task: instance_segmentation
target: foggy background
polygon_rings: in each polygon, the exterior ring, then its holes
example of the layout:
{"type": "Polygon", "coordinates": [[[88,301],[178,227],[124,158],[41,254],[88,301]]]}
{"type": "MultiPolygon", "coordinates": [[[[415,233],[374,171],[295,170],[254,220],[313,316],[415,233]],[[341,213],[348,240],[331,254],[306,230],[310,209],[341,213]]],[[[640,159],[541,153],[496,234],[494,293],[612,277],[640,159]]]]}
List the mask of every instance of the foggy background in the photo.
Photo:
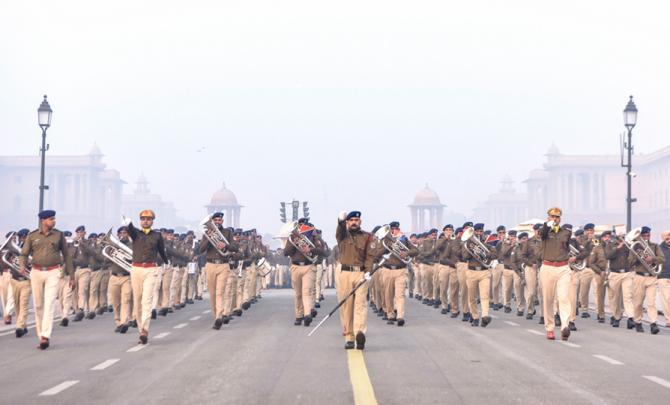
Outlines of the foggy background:
{"type": "MultiPolygon", "coordinates": [[[[540,167],[552,140],[564,154],[618,154],[623,109],[631,93],[640,111],[633,138],[637,153],[653,151],[668,144],[670,79],[668,6],[666,2],[594,1],[539,2],[535,1],[367,1],[302,1],[116,1],[111,3],[34,1],[4,2],[0,7],[0,133],[3,155],[37,155],[41,138],[35,111],[45,93],[55,113],[48,134],[49,154],[86,154],[96,141],[109,168],[119,169],[129,194],[141,172],[147,176],[152,191],[175,203],[180,217],[200,220],[211,196],[225,181],[243,206],[242,226],[272,232],[279,230],[279,201],[309,200],[313,222],[331,237],[339,210],[363,210],[364,228],[397,219],[409,230],[409,203],[426,182],[439,194],[446,209],[468,215],[478,203],[497,190],[504,175],[509,173],[522,193],[529,170],[540,167]]],[[[620,187],[626,187],[623,168],[620,187]]]]}

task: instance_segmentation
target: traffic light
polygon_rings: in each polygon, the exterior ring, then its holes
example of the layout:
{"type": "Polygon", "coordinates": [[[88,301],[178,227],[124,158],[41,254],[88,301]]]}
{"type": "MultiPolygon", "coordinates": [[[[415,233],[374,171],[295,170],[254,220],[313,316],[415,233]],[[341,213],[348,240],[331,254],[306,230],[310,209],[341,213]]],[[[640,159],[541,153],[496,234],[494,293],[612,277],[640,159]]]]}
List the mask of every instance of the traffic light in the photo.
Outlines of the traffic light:
{"type": "Polygon", "coordinates": [[[308,202],[306,201],[304,202],[303,203],[303,216],[309,220],[310,216],[309,213],[308,202]]]}
{"type": "Polygon", "coordinates": [[[286,223],[286,206],[285,202],[280,202],[280,216],[281,222],[286,223]]]}
{"type": "Polygon", "coordinates": [[[300,202],[295,200],[294,200],[292,202],[292,220],[297,222],[299,214],[299,210],[300,202]]]}

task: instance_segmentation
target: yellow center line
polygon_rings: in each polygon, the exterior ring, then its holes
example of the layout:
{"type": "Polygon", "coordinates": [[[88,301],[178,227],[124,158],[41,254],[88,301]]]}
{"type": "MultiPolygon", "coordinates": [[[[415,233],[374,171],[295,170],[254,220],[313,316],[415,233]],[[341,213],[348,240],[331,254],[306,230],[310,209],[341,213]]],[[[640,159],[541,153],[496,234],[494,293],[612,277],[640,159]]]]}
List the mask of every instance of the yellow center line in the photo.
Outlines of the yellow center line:
{"type": "Polygon", "coordinates": [[[354,395],[354,403],[357,405],[377,405],[377,403],[372,385],[368,373],[362,350],[347,350],[349,373],[354,395]]]}

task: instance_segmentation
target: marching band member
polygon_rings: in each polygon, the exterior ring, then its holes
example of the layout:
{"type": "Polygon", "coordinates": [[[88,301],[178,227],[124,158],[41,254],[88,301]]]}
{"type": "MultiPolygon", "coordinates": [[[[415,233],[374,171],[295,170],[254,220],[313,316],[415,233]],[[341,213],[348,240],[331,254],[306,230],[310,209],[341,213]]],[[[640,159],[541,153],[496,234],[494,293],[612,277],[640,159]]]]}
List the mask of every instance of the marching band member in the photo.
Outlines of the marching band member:
{"type": "Polygon", "coordinates": [[[309,326],[313,318],[318,313],[314,310],[315,294],[315,275],[316,270],[312,258],[317,258],[325,253],[322,247],[315,245],[312,235],[314,227],[308,225],[306,221],[298,225],[297,231],[290,235],[284,250],[284,255],[291,259],[291,265],[290,269],[292,286],[294,290],[294,304],[295,320],[294,324],[298,326],[302,324],[309,326]],[[311,244],[302,241],[301,238],[307,238],[311,244]]]}
{"type": "Polygon", "coordinates": [[[327,243],[322,237],[322,232],[320,229],[316,229],[314,235],[315,243],[320,244],[324,252],[323,255],[320,255],[316,265],[316,289],[315,294],[316,298],[315,307],[320,309],[320,303],[324,298],[322,291],[324,282],[324,274],[327,270],[327,260],[330,255],[331,251],[327,243]]]}
{"type": "Polygon", "coordinates": [[[628,318],[628,330],[635,327],[634,317],[633,294],[634,273],[628,264],[628,250],[623,236],[618,236],[615,241],[605,244],[605,253],[606,257],[609,261],[608,291],[608,305],[612,315],[610,322],[611,325],[618,328],[624,312],[628,318]]]}
{"type": "Polygon", "coordinates": [[[72,258],[75,271],[74,276],[74,305],[76,310],[76,314],[74,320],[76,322],[82,321],[86,315],[85,311],[88,305],[91,274],[90,264],[91,260],[90,256],[91,251],[88,247],[88,242],[86,238],[86,230],[85,226],[81,225],[75,229],[75,234],[73,243],[74,251],[72,258]]]}
{"type": "Polygon", "coordinates": [[[435,304],[436,299],[433,295],[433,275],[435,268],[436,251],[437,241],[437,229],[433,228],[428,233],[425,240],[420,245],[419,250],[420,252],[418,257],[420,262],[422,283],[421,287],[422,303],[432,306],[435,304]]]}
{"type": "Polygon", "coordinates": [[[665,231],[661,233],[662,242],[658,245],[663,253],[664,261],[661,272],[659,273],[657,282],[659,291],[661,295],[666,327],[670,327],[670,231],[665,231]]]}
{"type": "Polygon", "coordinates": [[[498,260],[503,263],[502,287],[504,308],[504,312],[508,313],[512,312],[511,303],[511,298],[513,290],[516,298],[517,316],[523,316],[525,305],[525,300],[523,288],[519,274],[517,251],[517,231],[511,230],[506,234],[509,236],[498,243],[497,248],[498,260]]]}
{"type": "Polygon", "coordinates": [[[440,294],[439,298],[442,308],[441,313],[446,315],[451,309],[451,317],[456,318],[459,314],[458,292],[459,288],[457,275],[455,267],[460,256],[460,248],[457,240],[452,239],[454,230],[453,225],[449,224],[442,229],[444,237],[440,238],[436,247],[438,264],[435,266],[439,275],[438,278],[440,294]]]}
{"type": "Polygon", "coordinates": [[[459,246],[459,253],[460,257],[456,265],[457,276],[459,284],[460,305],[463,312],[462,321],[465,322],[471,321],[471,316],[469,304],[467,280],[467,275],[468,265],[463,256],[464,252],[463,245],[461,238],[462,232],[468,228],[473,227],[473,223],[469,221],[464,223],[462,227],[456,230],[456,240],[459,246]]]}
{"type": "MultiPolygon", "coordinates": [[[[492,269],[491,292],[491,300],[492,308],[497,311],[505,306],[501,301],[501,295],[504,295],[504,290],[503,279],[505,266],[502,260],[499,260],[498,264],[492,269]]],[[[504,241],[507,239],[506,235],[507,233],[505,225],[500,225],[496,228],[497,238],[497,242],[495,246],[498,257],[500,257],[500,250],[504,241]]]]}
{"type": "MultiPolygon", "coordinates": [[[[214,323],[213,328],[219,330],[224,323],[228,324],[229,319],[226,311],[225,300],[230,300],[230,296],[225,294],[225,289],[228,283],[228,277],[231,277],[229,258],[226,254],[237,251],[238,247],[230,230],[223,227],[224,215],[222,212],[216,212],[210,217],[214,225],[229,244],[218,240],[214,246],[211,241],[212,235],[204,235],[199,246],[199,252],[206,254],[206,263],[204,271],[206,275],[208,288],[210,295],[210,302],[214,319],[214,323]]],[[[212,229],[205,232],[214,232],[212,229]]]]}
{"type": "MultiPolygon", "coordinates": [[[[26,324],[29,309],[29,305],[31,293],[31,284],[29,278],[11,268],[7,268],[8,273],[11,277],[10,281],[12,294],[14,303],[14,309],[16,313],[16,323],[15,336],[19,338],[27,334],[28,330],[26,324]]],[[[29,233],[29,229],[21,229],[16,234],[18,241],[17,245],[20,249],[24,245],[26,237],[29,233]]],[[[9,256],[9,260],[13,260],[18,259],[13,251],[9,256]]]]}
{"type": "MultiPolygon", "coordinates": [[[[340,301],[360,283],[371,278],[370,274],[373,270],[373,263],[375,259],[376,245],[373,241],[373,235],[361,229],[361,211],[352,211],[348,213],[344,212],[339,213],[336,237],[340,254],[340,270],[337,281],[337,294],[340,301]]],[[[359,288],[340,308],[340,319],[345,340],[345,349],[355,349],[363,350],[366,342],[367,322],[367,314],[366,299],[368,288],[366,283],[359,288]]]]}
{"type": "Polygon", "coordinates": [[[383,273],[384,306],[384,310],[388,319],[387,324],[394,324],[397,320],[397,325],[401,327],[405,324],[405,291],[407,280],[407,266],[406,262],[412,257],[417,256],[419,252],[417,248],[411,245],[401,231],[399,222],[395,221],[389,224],[390,228],[390,233],[387,237],[386,244],[390,246],[395,243],[401,244],[407,248],[398,253],[400,257],[395,254],[391,254],[379,270],[383,273]]]}
{"type": "MultiPolygon", "coordinates": [[[[491,321],[489,313],[491,269],[481,262],[484,260],[489,263],[496,258],[495,249],[489,245],[485,245],[489,251],[485,253],[485,257],[479,257],[473,252],[470,244],[477,242],[473,241],[464,241],[463,245],[462,254],[463,259],[467,261],[468,269],[466,273],[466,278],[468,294],[469,308],[472,318],[472,326],[479,326],[480,322],[479,317],[480,313],[477,305],[477,296],[479,295],[482,313],[481,326],[486,327],[491,321]]],[[[479,223],[474,225],[474,234],[471,238],[476,238],[484,244],[483,232],[485,224],[479,223]]]]}
{"type": "MultiPolygon", "coordinates": [[[[611,235],[611,231],[604,231],[600,237],[599,242],[595,243],[588,260],[588,266],[593,272],[593,284],[595,285],[595,289],[594,293],[596,302],[597,320],[600,324],[605,322],[604,302],[605,300],[605,281],[607,277],[607,273],[608,261],[605,252],[605,247],[609,242],[611,235]]],[[[582,302],[582,306],[584,306],[583,301],[582,302]]]]}
{"type": "Polygon", "coordinates": [[[52,210],[44,210],[38,214],[40,221],[39,228],[29,233],[22,248],[20,258],[20,274],[25,277],[29,257],[32,256],[32,268],[30,276],[35,316],[36,333],[40,341],[39,349],[46,350],[49,346],[51,337],[53,320],[55,299],[58,291],[58,282],[62,271],[71,275],[73,274],[72,262],[63,233],[55,228],[56,220],[56,212],[52,210]]]}
{"type": "Polygon", "coordinates": [[[665,259],[662,251],[656,243],[650,241],[651,228],[643,225],[639,237],[639,241],[630,251],[628,257],[628,263],[635,273],[634,280],[634,316],[635,328],[637,332],[644,332],[642,321],[643,306],[646,300],[646,311],[651,323],[650,328],[651,334],[655,334],[659,333],[659,329],[657,325],[656,290],[657,284],[656,274],[651,269],[664,264],[665,259]]]}
{"type": "Polygon", "coordinates": [[[140,214],[140,229],[136,228],[130,220],[126,219],[123,224],[127,226],[129,236],[133,239],[133,259],[131,275],[135,316],[138,323],[140,335],[140,343],[146,344],[148,340],[149,328],[151,317],[154,286],[156,282],[157,260],[159,255],[164,262],[168,262],[163,238],[161,233],[151,229],[156,215],[150,210],[142,210],[140,214]]]}
{"type": "Polygon", "coordinates": [[[569,296],[572,271],[569,264],[574,262],[575,258],[570,256],[569,246],[571,237],[571,231],[560,228],[560,223],[562,212],[559,208],[550,208],[548,212],[548,218],[540,231],[542,242],[542,265],[540,271],[540,281],[542,286],[543,300],[543,310],[547,339],[555,340],[554,330],[555,320],[553,316],[555,299],[558,299],[558,308],[562,325],[561,334],[562,340],[568,340],[570,333],[569,324],[570,311],[573,311],[569,296]]]}
{"type": "MultiPolygon", "coordinates": [[[[521,260],[525,266],[524,271],[525,288],[526,312],[526,319],[532,320],[536,312],[535,307],[535,300],[539,297],[538,284],[538,271],[541,265],[541,256],[542,240],[540,234],[540,230],[543,224],[535,224],[533,227],[534,236],[530,238],[522,245],[521,254],[521,260]]],[[[543,315],[540,323],[544,325],[543,315]]],[[[542,310],[542,304],[539,309],[542,310]]]]}
{"type": "MultiPolygon", "coordinates": [[[[583,226],[583,235],[578,238],[579,245],[584,247],[584,254],[586,254],[586,267],[579,273],[579,310],[581,313],[581,317],[585,319],[590,317],[588,310],[591,284],[598,280],[596,271],[590,266],[594,248],[595,248],[594,240],[595,226],[593,223],[588,223],[583,226]]],[[[597,286],[596,288],[596,298],[599,291],[597,286]]]]}
{"type": "MultiPolygon", "coordinates": [[[[114,319],[116,327],[115,332],[125,334],[129,327],[131,309],[132,291],[130,272],[112,262],[111,267],[111,274],[109,284],[110,301],[113,308],[114,319]]],[[[123,226],[117,229],[117,236],[120,242],[126,246],[132,247],[128,234],[128,228],[123,226]]]]}

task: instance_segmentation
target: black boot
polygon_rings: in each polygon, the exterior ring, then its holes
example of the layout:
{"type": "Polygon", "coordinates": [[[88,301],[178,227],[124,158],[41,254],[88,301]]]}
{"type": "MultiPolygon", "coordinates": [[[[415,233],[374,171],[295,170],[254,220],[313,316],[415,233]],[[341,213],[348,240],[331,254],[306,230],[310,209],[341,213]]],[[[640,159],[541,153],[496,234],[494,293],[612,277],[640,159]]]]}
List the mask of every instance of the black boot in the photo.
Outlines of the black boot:
{"type": "Polygon", "coordinates": [[[69,319],[67,317],[63,317],[60,323],[61,326],[66,327],[69,325],[69,319]]]}
{"type": "Polygon", "coordinates": [[[568,326],[571,332],[572,331],[577,331],[577,330],[576,326],[574,322],[569,322],[568,326]]]}
{"type": "Polygon", "coordinates": [[[363,332],[359,331],[356,335],[356,349],[360,350],[364,350],[365,345],[366,341],[366,338],[363,332]]]}
{"type": "Polygon", "coordinates": [[[491,321],[492,318],[489,316],[484,316],[481,321],[481,325],[482,327],[486,327],[491,321]]]}
{"type": "Polygon", "coordinates": [[[559,315],[560,314],[555,314],[554,319],[555,317],[555,325],[559,327],[561,326],[561,319],[559,315]]]}
{"type": "Polygon", "coordinates": [[[440,312],[441,314],[446,315],[448,312],[449,311],[445,308],[443,308],[440,312]]]}
{"type": "Polygon", "coordinates": [[[620,320],[616,319],[612,319],[612,321],[611,326],[617,328],[620,326],[620,320]]]}
{"type": "Polygon", "coordinates": [[[544,318],[542,315],[539,319],[539,320],[538,324],[542,324],[546,323],[544,322],[544,318]]]}
{"type": "Polygon", "coordinates": [[[295,322],[294,323],[295,326],[300,326],[302,324],[303,318],[296,318],[295,322]]]}
{"type": "Polygon", "coordinates": [[[401,327],[405,325],[405,320],[401,318],[400,317],[397,321],[397,326],[401,327]]]}
{"type": "Polygon", "coordinates": [[[229,323],[231,318],[228,316],[224,315],[223,317],[222,315],[222,320],[223,324],[227,324],[229,323]]]}
{"type": "Polygon", "coordinates": [[[641,333],[645,332],[644,331],[644,329],[641,323],[636,323],[635,326],[636,332],[641,333]]]}
{"type": "Polygon", "coordinates": [[[151,314],[151,319],[153,320],[157,319],[157,311],[154,309],[152,309],[151,314]]]}
{"type": "Polygon", "coordinates": [[[123,324],[121,327],[120,332],[121,334],[125,334],[128,330],[129,327],[128,324],[123,324]]]}
{"type": "Polygon", "coordinates": [[[476,327],[480,326],[479,325],[479,321],[480,323],[479,319],[473,319],[471,323],[471,326],[476,327]]]}
{"type": "Polygon", "coordinates": [[[222,318],[217,318],[214,323],[213,328],[213,329],[218,330],[220,330],[221,326],[222,326],[223,322],[222,318]]]}
{"type": "Polygon", "coordinates": [[[355,345],[353,341],[347,341],[345,344],[345,350],[350,350],[355,348],[355,345]]]}
{"type": "Polygon", "coordinates": [[[79,322],[83,320],[85,316],[84,312],[83,311],[79,311],[75,316],[73,321],[75,322],[79,322]]]}
{"type": "Polygon", "coordinates": [[[511,313],[511,311],[512,311],[510,306],[505,306],[504,309],[504,313],[511,313]]]}
{"type": "Polygon", "coordinates": [[[628,318],[627,321],[627,329],[630,330],[634,328],[635,328],[635,323],[633,319],[632,318],[628,318]]]}
{"type": "Polygon", "coordinates": [[[460,312],[460,311],[453,313],[449,316],[452,318],[457,318],[459,316],[460,312]]]}
{"type": "Polygon", "coordinates": [[[305,316],[303,322],[304,326],[307,327],[311,324],[312,320],[312,317],[310,316],[305,316]]]}
{"type": "Polygon", "coordinates": [[[90,320],[94,319],[96,315],[95,312],[92,311],[87,314],[86,318],[90,320]]]}
{"type": "Polygon", "coordinates": [[[652,323],[650,326],[651,329],[650,330],[652,335],[658,334],[660,330],[656,323],[652,323]]]}

